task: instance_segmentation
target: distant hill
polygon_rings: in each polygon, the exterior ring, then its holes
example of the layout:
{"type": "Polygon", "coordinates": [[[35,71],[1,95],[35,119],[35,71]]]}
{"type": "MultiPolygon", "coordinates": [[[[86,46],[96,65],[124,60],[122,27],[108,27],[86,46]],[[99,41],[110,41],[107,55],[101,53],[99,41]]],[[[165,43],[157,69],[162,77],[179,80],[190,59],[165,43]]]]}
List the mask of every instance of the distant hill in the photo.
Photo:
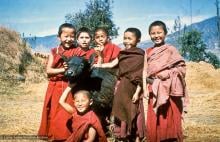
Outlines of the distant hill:
{"type": "Polygon", "coordinates": [[[180,32],[176,32],[168,36],[168,41],[174,44],[178,47],[179,47],[178,43],[176,42],[179,33],[181,34],[185,31],[186,32],[191,30],[191,28],[196,30],[202,33],[202,39],[206,45],[208,49],[214,49],[217,41],[217,17],[214,17],[207,19],[197,23],[195,23],[190,26],[188,26],[180,31],[180,32]]]}
{"type": "Polygon", "coordinates": [[[51,48],[58,46],[59,42],[57,38],[57,35],[48,35],[50,36],[40,37],[26,37],[25,39],[30,45],[34,51],[41,52],[49,52],[51,48]]]}
{"type": "MultiPolygon", "coordinates": [[[[217,17],[212,17],[210,18],[197,23],[192,24],[192,28],[197,30],[204,34],[202,34],[202,38],[208,49],[214,49],[215,45],[215,43],[217,40],[217,21],[217,17]]],[[[29,37],[25,38],[26,40],[35,51],[48,52],[53,47],[57,46],[59,44],[59,40],[58,42],[56,35],[48,35],[50,36],[40,37],[29,37]]],[[[178,48],[181,46],[177,43],[178,32],[174,32],[174,33],[168,35],[166,40],[168,41],[166,42],[174,45],[178,48]]],[[[139,44],[139,47],[144,48],[146,48],[152,46],[152,43],[149,39],[148,41],[144,41],[139,44]]],[[[191,28],[191,26],[187,26],[184,30],[188,32],[191,28]]],[[[179,32],[183,34],[183,29],[179,32]]],[[[119,44],[119,46],[122,46],[122,44],[119,44]]]]}
{"type": "MultiPolygon", "coordinates": [[[[192,29],[190,28],[200,31],[202,34],[202,39],[206,45],[209,50],[211,50],[215,48],[215,44],[217,41],[217,17],[212,17],[210,18],[197,23],[193,23],[193,24],[186,27],[179,32],[176,32],[169,34],[166,39],[166,42],[171,44],[177,47],[178,48],[180,48],[180,46],[177,41],[178,37],[179,37],[179,33],[181,34],[185,31],[186,32],[190,30],[192,29]]],[[[151,41],[145,41],[141,43],[141,45],[144,49],[144,47],[150,47],[147,45],[152,45],[151,41]]]]}

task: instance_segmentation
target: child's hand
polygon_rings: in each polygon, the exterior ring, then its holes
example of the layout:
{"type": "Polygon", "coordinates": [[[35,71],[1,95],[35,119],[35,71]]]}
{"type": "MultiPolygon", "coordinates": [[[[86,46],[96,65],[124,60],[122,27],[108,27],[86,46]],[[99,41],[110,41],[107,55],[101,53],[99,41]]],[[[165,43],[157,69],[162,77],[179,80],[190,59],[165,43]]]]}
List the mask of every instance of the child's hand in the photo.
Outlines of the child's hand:
{"type": "Polygon", "coordinates": [[[94,47],[95,51],[97,51],[102,52],[104,48],[104,44],[103,44],[99,42],[98,42],[95,48],[94,47]]]}
{"type": "Polygon", "coordinates": [[[136,103],[139,98],[139,95],[136,93],[135,93],[132,98],[132,102],[135,103],[136,103]]]}
{"type": "Polygon", "coordinates": [[[100,57],[102,56],[102,55],[101,51],[97,48],[99,47],[95,47],[94,49],[96,54],[100,57]]]}
{"type": "Polygon", "coordinates": [[[65,61],[63,64],[65,70],[69,69],[68,68],[68,65],[65,61]]]}

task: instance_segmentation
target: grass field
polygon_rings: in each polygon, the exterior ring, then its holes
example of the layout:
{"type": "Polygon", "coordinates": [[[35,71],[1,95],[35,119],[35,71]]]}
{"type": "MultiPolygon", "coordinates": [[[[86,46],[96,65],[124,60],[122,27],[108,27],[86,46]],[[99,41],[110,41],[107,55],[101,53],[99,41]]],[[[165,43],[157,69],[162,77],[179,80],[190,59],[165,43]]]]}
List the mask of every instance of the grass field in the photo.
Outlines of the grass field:
{"type": "MultiPolygon", "coordinates": [[[[216,70],[207,64],[201,63],[188,63],[187,78],[186,76],[187,84],[189,89],[190,103],[188,110],[188,112],[185,116],[184,123],[184,128],[185,142],[220,142],[220,89],[219,84],[220,78],[220,74],[219,70],[216,70]],[[213,83],[219,83],[214,85],[213,83]]],[[[9,87],[12,92],[17,90],[17,93],[1,94],[0,99],[0,135],[36,135],[39,126],[43,104],[44,99],[45,91],[47,87],[47,81],[43,80],[41,82],[29,84],[28,83],[24,83],[17,86],[14,89],[9,87]]],[[[1,86],[3,82],[1,82],[0,86],[1,86]]],[[[13,140],[16,141],[21,141],[19,140],[13,140]]],[[[25,140],[28,141],[33,141],[31,140],[25,140]]]]}

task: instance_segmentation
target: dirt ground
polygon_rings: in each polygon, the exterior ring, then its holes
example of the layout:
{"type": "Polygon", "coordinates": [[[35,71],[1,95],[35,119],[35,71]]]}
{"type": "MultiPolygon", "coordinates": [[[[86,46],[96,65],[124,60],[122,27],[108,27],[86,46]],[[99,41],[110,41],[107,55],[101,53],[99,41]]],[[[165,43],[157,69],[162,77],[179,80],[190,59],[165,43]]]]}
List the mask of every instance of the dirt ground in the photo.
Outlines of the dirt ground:
{"type": "MultiPolygon", "coordinates": [[[[207,64],[203,63],[188,63],[187,66],[188,69],[186,79],[189,92],[190,100],[190,104],[188,109],[188,113],[185,115],[184,124],[184,130],[185,142],[220,142],[220,84],[218,81],[220,81],[220,71],[215,69],[207,64]]],[[[0,94],[0,140],[1,142],[4,135],[36,135],[40,122],[45,92],[47,87],[47,80],[39,83],[33,84],[23,84],[18,87],[24,90],[24,94],[16,95],[8,95],[0,94]]],[[[28,139],[30,140],[3,140],[6,141],[37,141],[35,140],[28,139]]]]}

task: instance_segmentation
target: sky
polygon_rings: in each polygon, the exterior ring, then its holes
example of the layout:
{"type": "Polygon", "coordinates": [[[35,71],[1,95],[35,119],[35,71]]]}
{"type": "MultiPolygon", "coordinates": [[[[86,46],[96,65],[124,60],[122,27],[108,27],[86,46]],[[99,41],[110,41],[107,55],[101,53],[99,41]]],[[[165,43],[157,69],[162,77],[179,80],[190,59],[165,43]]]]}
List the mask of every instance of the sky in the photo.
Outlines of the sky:
{"type": "MultiPolygon", "coordinates": [[[[123,32],[129,27],[135,27],[140,29],[142,33],[142,41],[149,40],[148,30],[149,24],[156,20],[160,20],[164,21],[169,29],[168,31],[172,32],[174,24],[174,21],[179,15],[182,25],[189,25],[191,22],[191,14],[192,16],[192,23],[196,23],[211,17],[216,16],[216,8],[215,4],[216,0],[114,0],[113,2],[112,9],[113,15],[112,19],[113,21],[119,29],[119,36],[112,41],[116,43],[121,43],[123,38],[123,32]],[[190,1],[192,2],[190,7],[190,1]]],[[[72,13],[76,13],[80,11],[84,11],[86,7],[86,3],[90,0],[0,0],[0,26],[8,27],[26,36],[36,36],[41,37],[54,34],[57,34],[58,28],[61,24],[65,22],[65,15],[72,13]]]]}

